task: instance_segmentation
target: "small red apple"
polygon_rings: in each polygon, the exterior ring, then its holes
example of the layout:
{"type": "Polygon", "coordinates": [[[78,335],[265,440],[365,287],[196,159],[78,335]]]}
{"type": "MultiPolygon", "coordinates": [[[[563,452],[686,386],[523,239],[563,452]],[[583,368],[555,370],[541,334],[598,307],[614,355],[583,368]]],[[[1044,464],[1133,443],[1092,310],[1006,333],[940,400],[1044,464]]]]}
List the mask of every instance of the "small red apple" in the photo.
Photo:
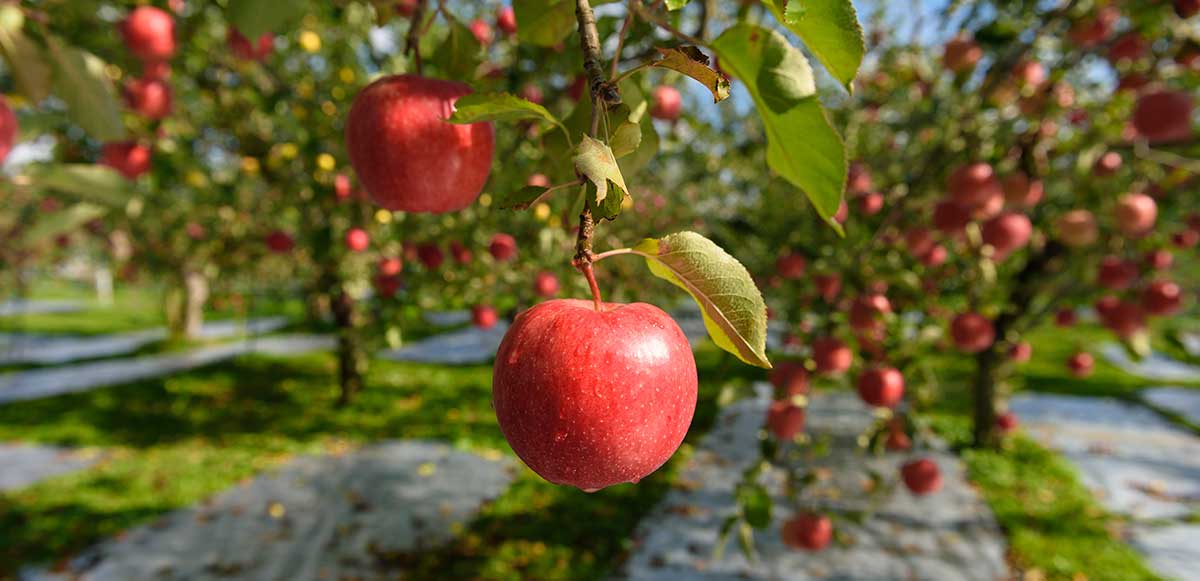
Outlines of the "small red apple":
{"type": "Polygon", "coordinates": [[[334,190],[335,198],[339,201],[344,201],[349,199],[352,194],[352,186],[350,178],[343,174],[337,174],[334,179],[334,190]]]}
{"type": "Polygon", "coordinates": [[[1145,328],[1145,312],[1140,304],[1127,301],[1119,301],[1100,316],[1102,323],[1111,330],[1119,337],[1124,339],[1132,336],[1145,328]]]}
{"type": "Polygon", "coordinates": [[[1116,7],[1102,7],[1094,17],[1082,20],[1073,25],[1069,32],[1069,37],[1072,42],[1084,48],[1092,47],[1104,41],[1112,32],[1114,26],[1120,18],[1120,14],[1116,7]]]}
{"type": "Polygon", "coordinates": [[[517,244],[515,238],[508,234],[498,233],[492,236],[489,246],[489,251],[494,259],[501,262],[511,260],[517,256],[517,244]]]}
{"type": "Polygon", "coordinates": [[[488,305],[477,305],[472,308],[472,323],[477,327],[483,329],[490,329],[495,326],[498,321],[498,315],[495,309],[488,305]]]}
{"type": "Polygon", "coordinates": [[[1142,305],[1149,314],[1160,316],[1166,316],[1176,313],[1182,305],[1183,297],[1181,289],[1177,283],[1163,280],[1152,281],[1142,292],[1142,305]]]}
{"type": "Polygon", "coordinates": [[[854,162],[849,165],[847,180],[847,192],[857,194],[863,194],[867,193],[872,189],[873,181],[870,171],[864,163],[860,162],[854,162]]]}
{"type": "Polygon", "coordinates": [[[142,78],[146,80],[153,80],[164,81],[170,77],[171,70],[169,62],[163,61],[143,61],[142,74],[142,78]]]}
{"type": "Polygon", "coordinates": [[[1153,228],[1156,221],[1158,212],[1155,200],[1146,194],[1138,193],[1129,193],[1120,198],[1114,210],[1117,226],[1126,236],[1140,236],[1146,234],[1153,228]]]}
{"type": "Polygon", "coordinates": [[[345,241],[347,248],[354,252],[360,252],[366,250],[369,245],[369,236],[367,232],[360,228],[353,228],[348,230],[345,236],[345,241]]]}
{"type": "Polygon", "coordinates": [[[903,375],[897,370],[893,368],[875,368],[864,371],[858,378],[857,387],[861,399],[868,404],[877,407],[895,407],[903,397],[904,391],[904,382],[903,375]]]}
{"type": "Polygon", "coordinates": [[[544,174],[536,173],[529,176],[526,182],[526,186],[533,186],[547,188],[551,186],[550,179],[544,174]]]}
{"type": "Polygon", "coordinates": [[[1019,424],[1016,414],[1010,411],[1006,411],[996,416],[996,428],[1003,434],[1009,434],[1016,430],[1019,424]]]}
{"type": "Polygon", "coordinates": [[[402,286],[402,279],[397,275],[393,275],[377,274],[374,278],[374,284],[376,291],[381,297],[388,298],[394,297],[402,286]]]}
{"type": "Polygon", "coordinates": [[[443,213],[463,209],[478,197],[488,177],[492,163],[494,140],[492,125],[488,123],[457,125],[444,122],[454,112],[454,101],[472,91],[466,84],[407,75],[384,76],[357,94],[346,121],[345,138],[349,157],[362,185],[382,207],[395,211],[443,213]]]}
{"type": "Polygon", "coordinates": [[[907,488],[914,494],[920,496],[935,492],[941,489],[943,482],[938,465],[930,459],[920,459],[904,464],[901,469],[901,476],[907,488]]]}
{"type": "Polygon", "coordinates": [[[863,215],[869,216],[877,214],[883,209],[884,203],[884,195],[877,193],[867,193],[858,198],[858,211],[863,215]]]}
{"type": "Polygon", "coordinates": [[[769,380],[780,396],[789,398],[793,396],[807,394],[809,383],[807,370],[799,363],[791,361],[784,361],[774,367],[769,376],[769,380]]]}
{"type": "Polygon", "coordinates": [[[952,72],[958,73],[974,69],[983,56],[983,50],[972,38],[964,33],[960,33],[945,44],[943,55],[943,65],[952,72]]]}
{"type": "Polygon", "coordinates": [[[1099,233],[1094,216],[1089,210],[1071,210],[1059,217],[1056,226],[1059,240],[1067,246],[1077,248],[1091,245],[1097,241],[1099,233]]]}
{"type": "Polygon", "coordinates": [[[1077,315],[1075,310],[1068,308],[1058,309],[1055,315],[1055,322],[1058,327],[1070,327],[1077,323],[1077,315]]]}
{"type": "Polygon", "coordinates": [[[227,34],[227,43],[233,55],[241,60],[263,61],[269,56],[274,47],[274,35],[269,32],[264,33],[253,43],[235,28],[229,27],[227,34]]]}
{"type": "Polygon", "coordinates": [[[1090,376],[1092,372],[1094,364],[1094,358],[1088,353],[1084,352],[1080,352],[1073,355],[1068,359],[1067,364],[1070,371],[1074,376],[1082,378],[1090,376]]]}
{"type": "Polygon", "coordinates": [[[151,165],[151,152],[149,148],[133,141],[108,143],[102,147],[100,163],[116,170],[129,180],[135,180],[149,170],[151,165]]]}
{"type": "Polygon", "coordinates": [[[547,272],[540,272],[535,276],[534,289],[536,294],[541,297],[546,298],[551,298],[557,295],[560,289],[560,285],[558,279],[554,274],[547,272]]]}
{"type": "Polygon", "coordinates": [[[1145,263],[1152,269],[1157,270],[1166,270],[1170,269],[1174,261],[1173,255],[1170,251],[1163,249],[1157,249],[1146,253],[1144,259],[1145,263]]]}
{"type": "Polygon", "coordinates": [[[853,360],[853,353],[843,342],[835,338],[821,338],[813,341],[812,346],[813,356],[817,373],[834,374],[839,374],[849,370],[853,360]]]}
{"type": "Polygon", "coordinates": [[[481,19],[476,19],[471,21],[468,27],[471,32],[479,43],[485,47],[490,46],[494,40],[494,33],[490,25],[485,21],[481,19]]]}
{"type": "Polygon", "coordinates": [[[948,179],[947,186],[950,197],[958,205],[968,208],[972,208],[986,204],[990,199],[998,195],[1003,199],[1003,191],[991,165],[984,163],[972,163],[956,169],[948,179]]]}
{"type": "Polygon", "coordinates": [[[381,258],[377,266],[378,274],[385,276],[395,276],[400,274],[403,269],[403,262],[401,258],[395,257],[390,258],[381,258]]]}
{"type": "Polygon", "coordinates": [[[1112,175],[1122,166],[1123,162],[1121,155],[1118,152],[1110,151],[1101,155],[1096,161],[1093,167],[1093,172],[1096,177],[1104,177],[1112,175]]]}
{"type": "Polygon", "coordinates": [[[827,516],[811,512],[802,512],[785,521],[781,530],[781,537],[785,545],[794,549],[812,551],[820,551],[828,545],[832,538],[832,522],[827,516]]]}
{"type": "Polygon", "coordinates": [[[538,86],[530,83],[522,86],[518,92],[518,96],[526,100],[540,105],[544,99],[544,93],[538,86]]]}
{"type": "Polygon", "coordinates": [[[806,419],[806,409],[795,405],[789,400],[777,400],[770,404],[767,411],[766,424],[768,431],[777,439],[783,441],[790,441],[803,431],[806,419]]]}
{"type": "Polygon", "coordinates": [[[470,249],[469,249],[458,240],[455,240],[450,242],[449,246],[450,254],[454,261],[461,265],[466,265],[471,263],[473,259],[473,254],[470,249]]]}
{"type": "Polygon", "coordinates": [[[945,200],[940,202],[934,207],[932,220],[935,227],[938,231],[949,234],[961,232],[971,220],[970,211],[951,200],[945,200]]]}
{"type": "Polygon", "coordinates": [[[1171,142],[1189,139],[1192,135],[1192,125],[1193,97],[1187,93],[1179,91],[1160,90],[1142,95],[1136,103],[1133,115],[1133,123],[1138,133],[1153,143],[1171,142]]]}
{"type": "Polygon", "coordinates": [[[1200,231],[1189,229],[1172,234],[1172,242],[1177,248],[1184,249],[1189,249],[1194,247],[1200,243],[1200,231]]]}
{"type": "Polygon", "coordinates": [[[445,256],[442,250],[435,243],[427,243],[417,246],[417,258],[427,270],[435,270],[443,264],[445,256]]]}
{"type": "Polygon", "coordinates": [[[131,11],[119,28],[126,47],[138,58],[145,61],[167,61],[173,56],[176,48],[174,34],[174,20],[166,11],[150,6],[141,6],[131,11]]]}
{"type": "Polygon", "coordinates": [[[496,25],[505,35],[512,35],[516,34],[518,29],[514,9],[510,6],[501,6],[496,13],[496,25]]]}
{"type": "Polygon", "coordinates": [[[290,252],[294,247],[294,239],[287,233],[280,230],[275,230],[268,234],[265,240],[268,249],[275,253],[280,254],[290,252]]]}
{"type": "Polygon", "coordinates": [[[1015,212],[1007,212],[985,223],[982,230],[983,241],[994,248],[996,260],[1002,260],[1012,253],[1028,244],[1033,230],[1032,224],[1028,217],[1023,214],[1015,212]]]}
{"type": "Polygon", "coordinates": [[[948,251],[944,246],[939,244],[934,246],[920,259],[923,265],[930,268],[934,268],[940,266],[945,263],[948,257],[948,251]]]}
{"type": "Polygon", "coordinates": [[[849,207],[844,198],[840,203],[838,208],[833,217],[834,220],[839,224],[844,224],[848,218],[849,207]]]}
{"type": "Polygon", "coordinates": [[[890,451],[905,451],[911,449],[912,445],[912,440],[903,428],[903,426],[897,419],[893,419],[888,428],[889,431],[884,443],[886,449],[890,451]]]}
{"type": "Polygon", "coordinates": [[[1100,264],[1098,274],[1098,281],[1103,287],[1113,290],[1123,290],[1129,287],[1139,275],[1137,264],[1111,255],[1103,258],[1100,264]]]}
{"type": "Polygon", "coordinates": [[[1046,68],[1039,62],[1031,60],[1026,60],[1019,63],[1014,67],[1013,74],[1017,81],[1025,86],[1036,87],[1042,84],[1046,80],[1047,76],[1046,68]]]}
{"type": "Polygon", "coordinates": [[[1032,347],[1030,343],[1024,341],[1013,344],[1010,349],[1008,354],[1011,361],[1018,363],[1024,363],[1029,361],[1032,355],[1032,347]]]}
{"type": "Polygon", "coordinates": [[[877,329],[880,315],[891,312],[891,305],[886,296],[879,294],[859,296],[851,305],[848,318],[852,328],[859,331],[871,331],[877,329]]]}
{"type": "Polygon", "coordinates": [[[905,242],[910,254],[915,258],[919,258],[923,256],[931,250],[934,244],[933,237],[929,230],[922,228],[912,228],[905,235],[905,242]]]}
{"type": "Polygon", "coordinates": [[[950,327],[950,334],[957,348],[968,353],[977,353],[989,348],[995,341],[995,331],[992,322],[978,313],[968,312],[957,315],[952,321],[950,327]]]}
{"type": "Polygon", "coordinates": [[[682,111],[682,97],[678,90],[671,86],[661,85],[654,89],[653,94],[653,104],[650,113],[653,118],[670,121],[674,121],[678,119],[682,111]]]}
{"type": "Polygon", "coordinates": [[[127,105],[136,113],[150,120],[159,120],[168,116],[172,110],[172,93],[169,85],[165,81],[149,79],[132,79],[124,86],[124,94],[127,105]]]}
{"type": "Polygon", "coordinates": [[[819,295],[827,302],[833,302],[840,292],[842,283],[840,277],[836,274],[821,274],[813,276],[813,281],[819,295]]]}
{"type": "Polygon", "coordinates": [[[803,255],[795,252],[791,252],[776,259],[776,273],[781,277],[785,279],[798,279],[802,277],[806,269],[807,262],[803,255]]]}
{"type": "Polygon", "coordinates": [[[16,142],[19,128],[17,117],[8,104],[7,100],[0,94],[0,164],[5,160],[16,142]]]}
{"type": "Polygon", "coordinates": [[[1139,59],[1145,55],[1148,49],[1148,44],[1145,39],[1135,32],[1129,32],[1117,38],[1111,45],[1108,52],[1108,59],[1114,63],[1139,59]]]}
{"type": "Polygon", "coordinates": [[[625,482],[636,482],[662,466],[682,443],[694,413],[697,397],[697,372],[689,341],[675,322],[662,310],[647,304],[604,304],[598,312],[592,301],[559,299],[543,302],[518,315],[500,345],[494,365],[493,402],[500,428],[515,452],[530,468],[549,481],[590,491],[625,482]]]}
{"type": "Polygon", "coordinates": [[[1003,187],[1006,201],[1010,206],[1027,208],[1035,206],[1042,198],[1044,194],[1044,186],[1042,180],[1031,180],[1024,172],[1017,172],[1006,177],[1003,181],[1003,187]]]}

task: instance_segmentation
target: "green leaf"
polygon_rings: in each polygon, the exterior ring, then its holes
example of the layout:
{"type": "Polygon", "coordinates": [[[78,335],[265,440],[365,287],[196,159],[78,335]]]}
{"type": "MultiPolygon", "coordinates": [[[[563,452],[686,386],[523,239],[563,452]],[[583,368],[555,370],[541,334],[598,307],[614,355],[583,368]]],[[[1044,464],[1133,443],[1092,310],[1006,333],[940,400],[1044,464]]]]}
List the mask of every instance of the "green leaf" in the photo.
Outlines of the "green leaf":
{"type": "Polygon", "coordinates": [[[537,119],[549,122],[565,130],[563,124],[551,113],[541,105],[507,93],[473,93],[460,98],[454,103],[455,110],[452,116],[447,120],[451,123],[464,124],[488,121],[513,121],[527,119],[537,119]]]}
{"type": "Polygon", "coordinates": [[[118,208],[123,207],[133,195],[132,186],[121,174],[111,168],[94,164],[49,164],[30,166],[25,172],[31,186],[37,189],[65,193],[92,202],[118,208]]]}
{"type": "Polygon", "coordinates": [[[448,78],[459,79],[473,79],[481,60],[481,45],[472,32],[464,25],[456,19],[451,18],[447,34],[443,42],[433,54],[431,60],[448,78]]]}
{"type": "Polygon", "coordinates": [[[290,0],[283,2],[276,0],[231,0],[227,10],[227,20],[242,34],[248,38],[255,39],[265,33],[276,32],[287,29],[290,24],[300,19],[306,12],[306,2],[302,0],[290,0]]]}
{"type": "Polygon", "coordinates": [[[730,93],[730,83],[722,74],[711,68],[709,58],[702,52],[694,46],[684,46],[671,48],[656,48],[663,58],[653,63],[654,66],[674,70],[694,79],[702,84],[711,91],[714,97],[714,102],[719,102],[727,98],[730,93]]]}
{"type": "Polygon", "coordinates": [[[90,53],[66,44],[54,37],[49,37],[47,54],[52,65],[54,94],[67,103],[69,117],[94,139],[105,142],[123,140],[126,134],[112,84],[104,71],[105,63],[90,53]]]}
{"type": "Polygon", "coordinates": [[[612,150],[606,144],[586,135],[577,147],[573,160],[577,173],[586,177],[595,186],[595,196],[591,201],[593,208],[603,210],[604,217],[609,219],[619,212],[620,205],[628,191],[612,150]],[[616,212],[612,211],[615,203],[616,212]]]}
{"type": "Polygon", "coordinates": [[[11,72],[18,90],[34,103],[41,101],[50,93],[52,74],[50,66],[44,58],[42,48],[22,33],[23,13],[15,5],[7,4],[0,8],[0,50],[11,72]]]}
{"type": "Polygon", "coordinates": [[[513,209],[522,210],[528,208],[531,203],[546,192],[549,188],[537,186],[527,186],[515,191],[506,191],[498,195],[497,207],[500,209],[513,209]]]}
{"type": "Polygon", "coordinates": [[[852,91],[852,84],[866,51],[863,33],[851,0],[765,0],[764,2],[779,21],[801,38],[812,53],[824,64],[826,68],[848,91],[852,91]]]}
{"type": "Polygon", "coordinates": [[[42,214],[32,226],[22,234],[22,240],[25,245],[35,245],[52,239],[61,234],[76,231],[84,224],[105,214],[105,208],[85,203],[78,203],[59,211],[48,214],[42,214]]]}
{"type": "Polygon", "coordinates": [[[666,4],[669,11],[673,11],[681,9],[687,5],[691,0],[667,0],[666,4]]]}
{"type": "Polygon", "coordinates": [[[707,332],[716,344],[748,364],[769,369],[771,365],[765,351],[767,328],[766,306],[762,296],[745,267],[713,242],[697,233],[684,231],[657,239],[646,239],[633,248],[634,252],[647,258],[647,264],[654,275],[664,279],[687,291],[700,306],[707,332]]]}
{"type": "Polygon", "coordinates": [[[642,130],[639,124],[629,121],[625,121],[614,131],[609,143],[615,157],[619,159],[637,151],[642,139],[642,130]]]}
{"type": "Polygon", "coordinates": [[[757,560],[757,554],[754,547],[753,528],[747,523],[743,522],[739,524],[738,533],[738,537],[739,545],[745,557],[749,560],[753,561],[757,560]]]}
{"type": "Polygon", "coordinates": [[[762,485],[755,483],[739,485],[736,494],[736,498],[746,522],[756,529],[763,529],[770,525],[771,519],[772,501],[768,492],[762,485]]]}
{"type": "Polygon", "coordinates": [[[736,515],[730,515],[723,521],[719,531],[718,539],[713,551],[713,560],[718,561],[722,560],[729,535],[732,530],[733,526],[737,524],[739,519],[736,515]]]}
{"type": "Polygon", "coordinates": [[[519,42],[546,47],[552,47],[564,41],[577,27],[575,11],[575,3],[567,0],[513,0],[513,7],[519,27],[519,42]]]}
{"type": "Polygon", "coordinates": [[[782,81],[763,86],[759,83],[767,66],[786,60],[779,53],[795,50],[780,33],[749,24],[741,24],[726,31],[713,44],[724,66],[744,82],[755,102],[768,137],[767,164],[788,182],[803,190],[821,216],[840,233],[842,228],[832,218],[841,203],[847,172],[845,148],[840,135],[835,131],[816,97],[804,98],[782,113],[769,104],[789,97],[777,94],[767,97],[766,92],[777,90],[782,81]]]}

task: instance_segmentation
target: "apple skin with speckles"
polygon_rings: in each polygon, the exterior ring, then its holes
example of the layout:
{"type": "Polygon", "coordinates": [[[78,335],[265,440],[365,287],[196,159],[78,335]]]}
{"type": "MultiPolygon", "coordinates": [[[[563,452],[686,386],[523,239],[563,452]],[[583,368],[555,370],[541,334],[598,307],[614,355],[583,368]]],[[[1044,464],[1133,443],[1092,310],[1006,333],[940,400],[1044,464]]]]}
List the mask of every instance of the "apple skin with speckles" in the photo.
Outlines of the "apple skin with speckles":
{"type": "Polygon", "coordinates": [[[697,371],[691,348],[680,327],[663,310],[645,303],[620,304],[604,303],[598,312],[592,301],[561,299],[543,302],[517,316],[498,349],[494,367],[493,404],[501,430],[517,455],[534,471],[550,482],[592,491],[627,482],[634,483],[661,467],[680,446],[693,418],[697,399],[697,371]]]}

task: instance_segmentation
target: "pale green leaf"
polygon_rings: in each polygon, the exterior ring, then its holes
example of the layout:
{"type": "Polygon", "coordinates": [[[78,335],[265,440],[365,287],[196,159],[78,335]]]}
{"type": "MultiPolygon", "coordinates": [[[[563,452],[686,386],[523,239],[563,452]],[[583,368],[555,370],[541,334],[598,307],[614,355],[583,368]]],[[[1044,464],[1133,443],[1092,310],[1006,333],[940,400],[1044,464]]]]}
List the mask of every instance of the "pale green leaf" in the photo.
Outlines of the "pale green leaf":
{"type": "Polygon", "coordinates": [[[80,199],[117,208],[124,207],[133,194],[133,185],[118,172],[108,167],[95,164],[48,164],[29,166],[24,174],[31,187],[39,190],[65,193],[80,199]]]}
{"type": "Polygon", "coordinates": [[[304,15],[307,9],[305,0],[231,0],[227,10],[227,20],[242,34],[248,38],[255,39],[265,33],[277,33],[285,30],[304,15]]]}
{"type": "Polygon", "coordinates": [[[50,93],[52,78],[51,68],[43,55],[43,49],[22,32],[23,14],[16,5],[6,4],[0,8],[0,53],[2,53],[19,91],[33,103],[39,102],[50,93]]]}
{"type": "Polygon", "coordinates": [[[577,147],[573,162],[578,173],[586,177],[595,187],[596,192],[594,203],[597,207],[601,206],[609,196],[610,189],[614,188],[613,195],[615,203],[620,204],[628,190],[612,150],[602,142],[585,135],[577,147]]]}
{"type": "Polygon", "coordinates": [[[619,159],[636,152],[641,143],[642,137],[641,125],[629,121],[625,121],[614,131],[609,143],[615,158],[619,159]]]}
{"type": "Polygon", "coordinates": [[[455,111],[448,120],[450,123],[465,124],[488,121],[514,121],[526,119],[537,119],[549,122],[561,128],[562,124],[556,117],[541,105],[507,93],[473,93],[460,98],[454,103],[455,111]]]}
{"type": "Polygon", "coordinates": [[[832,76],[848,90],[852,90],[852,84],[866,51],[862,29],[851,0],[764,0],[764,2],[779,21],[801,38],[809,49],[825,66],[832,76]]]}
{"type": "Polygon", "coordinates": [[[513,6],[519,29],[518,36],[520,42],[546,47],[551,47],[563,42],[577,27],[575,11],[575,3],[568,0],[513,0],[513,6]]]}
{"type": "Polygon", "coordinates": [[[687,291],[701,308],[706,329],[714,342],[721,348],[735,355],[745,363],[766,368],[772,367],[765,353],[767,330],[766,306],[762,296],[745,267],[741,263],[710,240],[694,232],[681,232],[658,239],[646,239],[633,248],[634,252],[645,257],[652,273],[687,291]]]}
{"type": "Polygon", "coordinates": [[[447,77],[455,79],[473,79],[477,69],[482,60],[481,45],[470,29],[457,20],[452,18],[448,28],[448,33],[442,43],[433,54],[431,60],[447,77]]]}
{"type": "Polygon", "coordinates": [[[832,218],[839,208],[845,187],[847,163],[844,145],[840,136],[831,125],[816,96],[801,99],[783,112],[770,105],[773,100],[777,104],[790,97],[775,93],[781,83],[770,83],[765,87],[760,81],[770,64],[781,62],[780,52],[796,51],[780,33],[749,24],[741,24],[726,31],[713,44],[724,66],[744,82],[755,102],[767,135],[767,160],[770,167],[785,180],[804,191],[820,215],[840,233],[841,228],[832,218]]]}
{"type": "Polygon", "coordinates": [[[90,53],[69,45],[53,37],[49,37],[47,54],[52,65],[54,94],[67,103],[69,117],[94,139],[105,142],[123,140],[126,134],[112,82],[105,74],[103,61],[90,53]]]}
{"type": "Polygon", "coordinates": [[[708,57],[695,47],[691,46],[683,46],[671,48],[657,48],[663,58],[654,62],[654,66],[674,70],[694,79],[702,84],[711,91],[714,97],[714,102],[719,102],[729,97],[730,85],[728,79],[712,68],[708,57]]]}
{"type": "Polygon", "coordinates": [[[101,207],[86,203],[77,203],[59,211],[47,214],[41,213],[33,225],[24,231],[21,237],[24,245],[28,246],[40,244],[49,241],[62,234],[76,231],[85,224],[103,215],[106,210],[101,207]]]}

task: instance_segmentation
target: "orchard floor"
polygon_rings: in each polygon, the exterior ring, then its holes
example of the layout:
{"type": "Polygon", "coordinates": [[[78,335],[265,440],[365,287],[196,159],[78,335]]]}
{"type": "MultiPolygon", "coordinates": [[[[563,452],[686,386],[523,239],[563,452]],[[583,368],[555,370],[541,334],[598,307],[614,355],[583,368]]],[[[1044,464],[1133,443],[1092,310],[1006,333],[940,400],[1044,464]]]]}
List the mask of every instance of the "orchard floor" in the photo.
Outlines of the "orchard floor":
{"type": "MultiPolygon", "coordinates": [[[[397,521],[363,515],[388,502],[361,504],[352,474],[358,458],[375,458],[369,465],[398,476],[430,471],[427,484],[457,473],[434,462],[406,459],[411,440],[443,442],[437,453],[469,466],[515,465],[512,486],[481,487],[447,513],[446,528],[434,528],[390,548],[374,544],[369,571],[423,578],[605,578],[624,562],[635,567],[645,534],[635,528],[657,505],[695,484],[680,474],[721,406],[736,401],[762,373],[736,363],[706,343],[697,348],[702,383],[700,409],[687,443],[666,467],[637,486],[620,486],[591,495],[546,484],[514,461],[497,428],[490,407],[490,368],[485,365],[447,366],[378,360],[373,366],[369,389],[348,408],[335,408],[334,358],[320,353],[287,359],[250,354],[185,373],[90,391],[0,406],[0,440],[42,444],[64,459],[84,462],[61,474],[0,493],[0,578],[15,574],[17,567],[40,563],[59,568],[99,565],[96,555],[121,556],[152,548],[167,561],[194,544],[145,545],[161,527],[196,518],[228,528],[228,515],[257,519],[247,530],[275,536],[327,529],[318,524],[335,517],[363,531],[396,531],[397,521]],[[317,510],[305,502],[304,489],[271,487],[307,475],[315,490],[344,492],[345,502],[317,510]]],[[[1133,579],[1153,577],[1145,561],[1123,541],[1129,518],[1098,502],[1068,460],[1021,436],[1006,453],[961,451],[963,470],[992,509],[1009,545],[1006,562],[1019,574],[1052,578],[1133,579]]],[[[1111,396],[1130,403],[1179,401],[1179,392],[1144,392],[1155,383],[1126,374],[1100,359],[1091,381],[1066,378],[1061,366],[1071,349],[1050,337],[1035,338],[1036,359],[1023,370],[1026,391],[1111,396]]],[[[961,450],[967,426],[961,393],[937,399],[935,426],[952,450],[961,450]]],[[[1158,570],[1153,548],[1177,546],[1181,538],[1171,529],[1157,529],[1132,540],[1158,570]]],[[[208,560],[201,563],[224,576],[257,571],[247,560],[208,560]]],[[[1098,345],[1104,334],[1083,326],[1075,334],[1098,345]]],[[[993,535],[979,546],[1003,546],[1005,539],[993,535]]],[[[986,510],[979,506],[980,530],[988,530],[986,510]]],[[[395,489],[396,498],[430,489],[395,489]]],[[[768,545],[778,537],[766,530],[757,535],[768,545]]],[[[944,362],[952,377],[962,362],[944,362]]],[[[953,472],[954,455],[939,456],[953,472]]],[[[1184,396],[1196,386],[1184,383],[1184,396]]]]}

